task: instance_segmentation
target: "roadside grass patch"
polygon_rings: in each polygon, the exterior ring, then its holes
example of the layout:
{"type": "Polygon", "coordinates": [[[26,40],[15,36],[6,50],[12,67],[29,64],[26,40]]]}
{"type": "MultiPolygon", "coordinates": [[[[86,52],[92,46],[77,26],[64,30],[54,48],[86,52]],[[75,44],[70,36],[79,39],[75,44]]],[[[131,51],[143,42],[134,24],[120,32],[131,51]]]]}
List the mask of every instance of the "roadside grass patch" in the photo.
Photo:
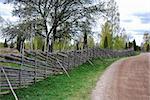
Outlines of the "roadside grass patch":
{"type": "MultiPolygon", "coordinates": [[[[120,58],[99,58],[92,61],[94,65],[95,66],[93,66],[87,62],[87,63],[81,65],[75,68],[71,71],[69,72],[70,78],[66,77],[68,76],[64,74],[61,75],[51,76],[48,78],[42,81],[28,87],[29,88],[20,89],[15,91],[19,99],[20,100],[90,100],[90,97],[92,89],[95,87],[96,83],[100,76],[110,64],[119,59],[120,58]]],[[[4,95],[0,97],[0,100],[14,100],[14,98],[12,94],[10,93],[11,94],[4,95]]]]}
{"type": "Polygon", "coordinates": [[[13,63],[6,63],[0,62],[0,66],[3,66],[16,68],[20,68],[21,65],[13,63]]]}

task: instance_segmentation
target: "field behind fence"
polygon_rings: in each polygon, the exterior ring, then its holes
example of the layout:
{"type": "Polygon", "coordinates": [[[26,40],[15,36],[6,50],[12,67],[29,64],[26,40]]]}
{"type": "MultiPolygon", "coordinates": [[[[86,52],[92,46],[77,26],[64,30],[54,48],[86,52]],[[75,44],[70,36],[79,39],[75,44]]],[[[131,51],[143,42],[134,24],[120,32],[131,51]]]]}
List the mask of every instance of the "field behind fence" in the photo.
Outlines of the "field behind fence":
{"type": "Polygon", "coordinates": [[[69,76],[68,71],[88,61],[88,62],[92,64],[91,60],[95,58],[102,57],[116,57],[129,56],[134,55],[134,51],[132,50],[117,51],[100,49],[101,48],[91,48],[93,49],[89,49],[70,51],[66,52],[52,53],[46,53],[39,51],[25,51],[24,56],[23,55],[15,54],[0,55],[0,63],[2,63],[2,65],[0,67],[0,94],[4,93],[3,92],[3,91],[10,90],[10,83],[12,87],[14,89],[15,89],[27,87],[27,86],[35,83],[49,76],[50,75],[60,74],[64,73],[69,76]]]}

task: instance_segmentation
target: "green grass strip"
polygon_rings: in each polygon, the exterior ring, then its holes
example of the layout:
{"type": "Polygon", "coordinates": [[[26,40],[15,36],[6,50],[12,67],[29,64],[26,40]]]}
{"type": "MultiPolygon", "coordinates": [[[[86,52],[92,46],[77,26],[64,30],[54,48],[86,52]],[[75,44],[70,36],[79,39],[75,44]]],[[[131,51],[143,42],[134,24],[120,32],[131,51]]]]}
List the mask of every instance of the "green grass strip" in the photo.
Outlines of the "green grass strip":
{"type": "MultiPolygon", "coordinates": [[[[95,86],[97,81],[102,73],[104,72],[107,67],[115,61],[119,59],[120,58],[104,58],[102,59],[98,59],[92,60],[93,66],[89,63],[88,62],[82,65],[77,67],[71,71],[69,72],[70,78],[68,78],[64,73],[63,75],[51,76],[48,78],[29,87],[25,89],[20,89],[15,91],[19,99],[20,100],[90,100],[90,95],[92,90],[95,86]]],[[[10,93],[11,94],[4,95],[0,97],[0,100],[14,100],[14,98],[12,94],[10,93]]]]}

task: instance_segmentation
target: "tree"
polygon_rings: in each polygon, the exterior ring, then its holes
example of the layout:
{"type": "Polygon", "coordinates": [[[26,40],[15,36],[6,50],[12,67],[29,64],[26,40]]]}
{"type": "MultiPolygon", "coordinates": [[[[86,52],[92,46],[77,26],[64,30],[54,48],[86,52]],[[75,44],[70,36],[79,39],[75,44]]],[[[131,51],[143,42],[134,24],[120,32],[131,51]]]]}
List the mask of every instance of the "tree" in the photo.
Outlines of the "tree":
{"type": "Polygon", "coordinates": [[[108,19],[111,23],[110,22],[111,26],[111,28],[112,32],[111,30],[112,34],[111,32],[112,36],[113,38],[113,36],[118,34],[119,36],[118,32],[119,34],[120,22],[120,17],[119,10],[117,4],[118,3],[114,0],[108,0],[107,8],[110,10],[107,10],[107,16],[109,16],[109,19],[108,19]]]}
{"type": "Polygon", "coordinates": [[[30,32],[31,26],[30,25],[32,24],[28,24],[31,22],[24,21],[15,25],[9,24],[8,25],[8,26],[2,29],[3,35],[2,33],[3,37],[7,37],[9,42],[11,40],[13,40],[11,39],[17,38],[16,43],[17,41],[17,47],[16,47],[19,52],[23,46],[22,46],[24,43],[25,39],[29,39],[30,37],[30,32]]]}
{"type": "Polygon", "coordinates": [[[11,41],[10,48],[14,48],[14,44],[13,41],[11,41]]]}
{"type": "Polygon", "coordinates": [[[5,38],[4,47],[7,48],[8,47],[7,40],[5,38]]]}
{"type": "Polygon", "coordinates": [[[126,41],[125,49],[128,49],[128,43],[126,41]]]}
{"type": "Polygon", "coordinates": [[[59,38],[61,39],[57,39],[54,44],[54,50],[55,50],[58,51],[56,50],[62,51],[67,50],[69,48],[70,44],[70,40],[66,38],[59,38]]]}
{"type": "Polygon", "coordinates": [[[92,35],[92,27],[91,29],[92,20],[91,22],[92,18],[88,18],[90,19],[86,19],[80,22],[79,23],[79,30],[81,33],[82,35],[83,33],[83,49],[88,48],[88,37],[91,33],[92,35]]]}
{"type": "Polygon", "coordinates": [[[84,17],[88,17],[92,14],[96,12],[101,12],[105,11],[104,8],[105,7],[103,2],[102,1],[98,4],[94,5],[90,5],[92,4],[92,1],[90,0],[9,0],[9,2],[13,3],[19,7],[15,7],[13,13],[15,16],[19,16],[21,18],[27,18],[38,20],[37,22],[41,21],[40,22],[35,24],[40,25],[44,28],[41,28],[44,30],[44,34],[41,34],[46,38],[45,45],[47,48],[47,50],[52,52],[53,50],[53,44],[57,38],[57,36],[56,35],[61,26],[62,25],[66,22],[70,23],[71,27],[76,24],[77,21],[83,19],[84,17]],[[48,43],[50,42],[51,44],[48,43]],[[88,5],[90,6],[87,6],[88,5]]]}
{"type": "Polygon", "coordinates": [[[136,43],[135,38],[133,42],[134,51],[136,51],[136,43]]]}
{"type": "Polygon", "coordinates": [[[93,48],[95,46],[94,39],[92,36],[89,36],[88,39],[88,48],[93,48]]]}
{"type": "Polygon", "coordinates": [[[141,51],[141,47],[140,46],[136,46],[136,50],[139,51],[141,51]]]}
{"type": "Polygon", "coordinates": [[[131,42],[129,42],[129,48],[132,48],[133,47],[133,43],[131,42]]]}
{"type": "Polygon", "coordinates": [[[17,36],[17,45],[16,49],[19,51],[21,51],[21,46],[22,48],[21,44],[22,46],[22,41],[21,36],[17,36]]]}
{"type": "Polygon", "coordinates": [[[150,34],[148,33],[144,33],[143,39],[144,41],[144,43],[149,43],[150,41],[150,34]]]}
{"type": "Polygon", "coordinates": [[[104,42],[104,48],[108,48],[108,40],[106,35],[104,42]]]}
{"type": "Polygon", "coordinates": [[[113,46],[114,49],[119,50],[124,49],[125,43],[125,39],[124,38],[120,36],[116,36],[114,39],[114,48],[113,46]]]}
{"type": "Polygon", "coordinates": [[[146,51],[147,51],[148,47],[148,46],[150,43],[150,34],[148,33],[144,33],[143,38],[143,50],[146,51]]]}
{"type": "Polygon", "coordinates": [[[33,40],[34,50],[42,50],[42,48],[44,44],[44,42],[41,36],[38,35],[34,37],[33,40]]]}
{"type": "Polygon", "coordinates": [[[150,45],[148,43],[146,50],[148,53],[150,50],[150,45]]]}
{"type": "Polygon", "coordinates": [[[107,39],[107,43],[108,47],[107,48],[111,49],[113,45],[112,44],[112,36],[111,31],[110,24],[111,23],[107,22],[103,25],[101,35],[100,47],[105,48],[104,45],[105,43],[103,42],[106,42],[106,37],[107,39]]]}

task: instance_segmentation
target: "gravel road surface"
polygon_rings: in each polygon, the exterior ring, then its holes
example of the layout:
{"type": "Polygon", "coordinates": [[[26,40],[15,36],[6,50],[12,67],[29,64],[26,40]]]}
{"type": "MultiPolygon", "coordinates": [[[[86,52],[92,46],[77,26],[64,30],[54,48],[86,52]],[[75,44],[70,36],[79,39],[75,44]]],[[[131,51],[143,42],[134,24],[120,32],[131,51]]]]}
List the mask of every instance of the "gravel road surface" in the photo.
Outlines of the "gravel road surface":
{"type": "Polygon", "coordinates": [[[138,56],[120,60],[112,64],[104,73],[100,78],[98,81],[96,86],[94,90],[92,91],[91,100],[150,100],[150,53],[144,53],[138,56]]]}

